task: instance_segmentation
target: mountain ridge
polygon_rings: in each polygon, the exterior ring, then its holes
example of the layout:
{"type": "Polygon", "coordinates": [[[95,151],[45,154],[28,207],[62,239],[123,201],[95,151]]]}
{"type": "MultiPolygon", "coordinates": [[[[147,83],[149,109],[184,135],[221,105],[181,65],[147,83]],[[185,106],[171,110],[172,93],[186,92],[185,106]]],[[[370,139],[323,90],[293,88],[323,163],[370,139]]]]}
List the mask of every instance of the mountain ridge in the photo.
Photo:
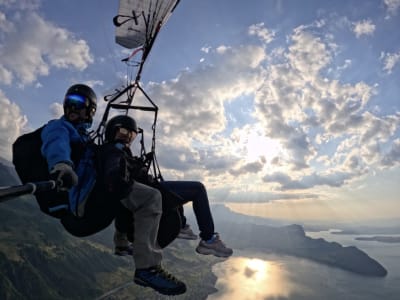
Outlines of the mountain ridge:
{"type": "MultiPolygon", "coordinates": [[[[101,232],[88,238],[80,239],[73,237],[66,233],[58,221],[41,213],[32,195],[20,197],[0,204],[0,299],[30,299],[34,296],[39,299],[93,299],[122,284],[133,278],[133,261],[129,258],[120,258],[112,254],[112,226],[101,232]]],[[[337,243],[329,243],[322,239],[312,239],[307,237],[302,226],[292,225],[277,227],[259,224],[229,222],[216,218],[216,225],[226,243],[235,249],[257,248],[263,251],[287,254],[306,258],[357,273],[370,276],[385,276],[387,272],[380,264],[355,247],[344,247],[337,243]]],[[[212,271],[212,266],[223,259],[199,255],[194,252],[197,241],[175,240],[164,252],[164,264],[167,270],[187,283],[189,291],[183,296],[198,299],[205,299],[210,294],[216,291],[215,286],[216,278],[212,271]]],[[[153,299],[155,294],[152,290],[141,288],[133,284],[117,294],[116,299],[153,299]]],[[[17,183],[16,179],[11,177],[8,167],[0,164],[0,186],[17,183]]],[[[237,219],[237,215],[233,214],[227,219],[237,219]]],[[[229,214],[229,208],[219,208],[229,214]]],[[[221,215],[217,208],[216,216],[221,215]]]]}

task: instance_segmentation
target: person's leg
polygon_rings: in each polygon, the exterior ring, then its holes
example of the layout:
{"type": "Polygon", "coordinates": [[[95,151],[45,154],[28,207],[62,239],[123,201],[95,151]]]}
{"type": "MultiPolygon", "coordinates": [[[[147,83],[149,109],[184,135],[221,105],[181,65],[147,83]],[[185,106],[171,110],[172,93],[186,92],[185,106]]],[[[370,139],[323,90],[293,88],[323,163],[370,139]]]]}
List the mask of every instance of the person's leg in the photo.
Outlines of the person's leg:
{"type": "Polygon", "coordinates": [[[193,205],[193,208],[200,231],[201,240],[196,248],[196,252],[206,255],[211,254],[220,257],[228,257],[233,254],[233,250],[225,245],[220,238],[218,234],[214,232],[214,224],[205,187],[202,183],[193,181],[165,181],[160,183],[164,185],[164,186],[179,195],[185,202],[192,201],[193,205]]]}
{"type": "Polygon", "coordinates": [[[122,205],[118,205],[116,216],[114,222],[115,229],[113,238],[114,244],[114,254],[122,256],[129,255],[133,255],[133,248],[130,242],[133,242],[133,238],[128,235],[132,235],[133,227],[133,216],[132,212],[122,205]]]}
{"type": "Polygon", "coordinates": [[[143,184],[135,182],[131,191],[127,198],[121,200],[121,203],[133,213],[134,225],[133,257],[135,261],[135,265],[137,269],[155,266],[160,264],[162,259],[162,251],[157,243],[157,235],[159,223],[161,217],[162,209],[161,195],[159,191],[153,188],[143,184]]]}
{"type": "Polygon", "coordinates": [[[209,240],[213,236],[214,232],[214,223],[211,212],[208,198],[206,190],[204,186],[201,182],[193,181],[162,181],[160,184],[164,187],[170,190],[180,196],[184,201],[182,205],[190,201],[192,201],[193,209],[200,232],[200,237],[204,240],[209,240]]]}
{"type": "Polygon", "coordinates": [[[114,243],[114,254],[120,256],[126,256],[133,255],[133,248],[127,237],[127,235],[125,232],[121,232],[119,231],[115,228],[113,239],[114,243]]]}
{"type": "Polygon", "coordinates": [[[177,238],[191,240],[197,240],[198,236],[193,232],[189,224],[187,224],[187,222],[186,218],[184,214],[184,210],[183,205],[179,205],[178,208],[178,212],[181,219],[181,225],[179,233],[177,237],[177,238]]]}
{"type": "Polygon", "coordinates": [[[122,200],[121,203],[134,213],[134,228],[133,255],[136,268],[135,273],[134,282],[139,285],[146,287],[150,287],[162,294],[169,295],[178,295],[186,292],[186,285],[167,272],[161,267],[162,251],[157,242],[157,237],[160,219],[162,212],[162,204],[161,193],[156,189],[138,182],[135,182],[132,190],[128,197],[122,200]]]}
{"type": "Polygon", "coordinates": [[[178,206],[178,210],[181,220],[181,225],[183,229],[187,223],[187,220],[184,214],[184,211],[183,204],[182,204],[178,206]]]}

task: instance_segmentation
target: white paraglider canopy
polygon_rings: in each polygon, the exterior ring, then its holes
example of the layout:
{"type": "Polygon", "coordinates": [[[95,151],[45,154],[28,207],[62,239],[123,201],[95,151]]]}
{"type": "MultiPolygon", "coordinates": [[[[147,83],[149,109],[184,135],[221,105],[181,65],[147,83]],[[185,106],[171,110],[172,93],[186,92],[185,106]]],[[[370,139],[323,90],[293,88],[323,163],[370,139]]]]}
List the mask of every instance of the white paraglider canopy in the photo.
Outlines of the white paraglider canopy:
{"type": "Polygon", "coordinates": [[[148,47],[151,46],[152,42],[156,36],[162,25],[166,23],[172,12],[180,0],[120,0],[118,14],[113,20],[116,27],[116,43],[126,48],[131,49],[142,47],[144,52],[149,51],[148,47]]]}

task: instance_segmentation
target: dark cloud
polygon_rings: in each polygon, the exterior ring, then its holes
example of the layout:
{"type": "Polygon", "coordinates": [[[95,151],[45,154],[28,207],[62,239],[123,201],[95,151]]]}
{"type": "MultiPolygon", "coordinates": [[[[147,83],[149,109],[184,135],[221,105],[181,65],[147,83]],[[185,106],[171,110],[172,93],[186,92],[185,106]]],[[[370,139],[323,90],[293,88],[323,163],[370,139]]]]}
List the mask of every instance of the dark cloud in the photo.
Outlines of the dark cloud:
{"type": "Polygon", "coordinates": [[[275,173],[266,175],[262,178],[264,182],[273,183],[278,183],[280,186],[280,190],[284,191],[287,190],[299,190],[310,189],[314,187],[323,185],[333,187],[339,187],[343,185],[347,180],[351,179],[355,175],[348,173],[342,172],[338,172],[325,175],[313,174],[304,176],[297,180],[293,179],[289,176],[285,174],[280,172],[275,173]]]}
{"type": "Polygon", "coordinates": [[[237,169],[231,169],[230,168],[229,173],[235,176],[237,176],[245,174],[257,173],[261,171],[264,165],[262,162],[257,161],[255,162],[251,162],[244,165],[237,169]]]}

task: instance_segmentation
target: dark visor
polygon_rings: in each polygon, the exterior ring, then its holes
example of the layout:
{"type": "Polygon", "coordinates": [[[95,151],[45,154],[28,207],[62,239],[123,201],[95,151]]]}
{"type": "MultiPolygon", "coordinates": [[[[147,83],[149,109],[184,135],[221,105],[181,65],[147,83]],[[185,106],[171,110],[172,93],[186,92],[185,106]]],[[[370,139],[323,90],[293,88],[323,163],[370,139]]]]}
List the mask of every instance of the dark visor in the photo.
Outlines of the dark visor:
{"type": "Polygon", "coordinates": [[[67,95],[64,100],[64,106],[74,107],[76,109],[80,109],[87,108],[89,103],[88,104],[88,100],[85,97],[78,94],[69,94],[71,95],[67,95]]]}

